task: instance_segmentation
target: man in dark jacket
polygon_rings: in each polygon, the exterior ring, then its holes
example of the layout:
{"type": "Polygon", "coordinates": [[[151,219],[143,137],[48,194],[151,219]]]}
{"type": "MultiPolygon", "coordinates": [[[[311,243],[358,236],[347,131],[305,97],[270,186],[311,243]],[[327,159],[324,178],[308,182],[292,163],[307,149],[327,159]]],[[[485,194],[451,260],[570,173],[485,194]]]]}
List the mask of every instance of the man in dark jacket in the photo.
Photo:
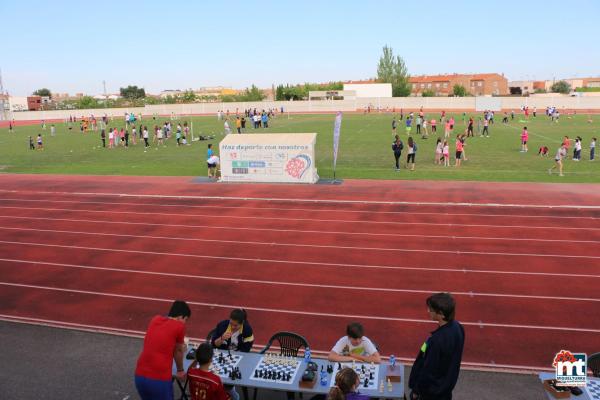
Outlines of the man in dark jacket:
{"type": "Polygon", "coordinates": [[[455,320],[455,301],[449,293],[438,293],[429,297],[426,302],[431,319],[438,323],[438,327],[424,343],[421,348],[412,368],[409,380],[409,387],[411,389],[410,400],[452,400],[452,391],[458,379],[465,338],[464,329],[460,323],[455,320]]]}

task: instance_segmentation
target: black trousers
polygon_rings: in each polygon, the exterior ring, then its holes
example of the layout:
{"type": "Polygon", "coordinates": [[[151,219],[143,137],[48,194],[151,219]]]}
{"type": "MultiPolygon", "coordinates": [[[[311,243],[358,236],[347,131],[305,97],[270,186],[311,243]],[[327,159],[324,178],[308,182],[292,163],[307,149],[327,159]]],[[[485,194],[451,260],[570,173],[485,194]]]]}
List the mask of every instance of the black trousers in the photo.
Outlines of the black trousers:
{"type": "Polygon", "coordinates": [[[105,146],[105,140],[106,142],[105,138],[100,139],[102,140],[102,144],[104,148],[105,146]]]}
{"type": "Polygon", "coordinates": [[[401,153],[399,152],[394,152],[395,161],[396,169],[398,169],[400,168],[399,164],[399,160],[401,156],[401,153]]]}

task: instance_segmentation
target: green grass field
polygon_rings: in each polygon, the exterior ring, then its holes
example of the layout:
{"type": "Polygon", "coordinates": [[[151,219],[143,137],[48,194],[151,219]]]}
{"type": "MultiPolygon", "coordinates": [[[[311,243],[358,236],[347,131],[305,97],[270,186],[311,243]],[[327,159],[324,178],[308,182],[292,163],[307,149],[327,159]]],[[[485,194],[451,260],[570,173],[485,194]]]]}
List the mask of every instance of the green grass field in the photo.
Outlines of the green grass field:
{"type": "MultiPolygon", "coordinates": [[[[589,162],[589,143],[593,135],[600,138],[600,116],[588,124],[586,116],[561,117],[560,123],[552,123],[543,115],[523,124],[518,116],[506,126],[501,124],[501,114],[497,114],[495,124],[490,127],[491,138],[468,138],[466,147],[467,161],[459,168],[438,166],[433,164],[436,135],[425,141],[415,135],[418,146],[415,172],[402,169],[399,173],[394,170],[394,158],[391,148],[392,138],[391,128],[392,114],[346,114],[343,118],[337,172],[338,178],[458,180],[493,181],[566,182],[600,182],[600,160],[589,162]],[[554,154],[565,134],[572,138],[579,135],[583,138],[582,162],[565,161],[565,177],[548,176],[547,170],[553,165],[554,154]],[[524,125],[529,127],[529,153],[520,153],[520,132],[524,125]],[[543,158],[536,155],[541,144],[550,147],[549,157],[543,158]]],[[[56,124],[58,134],[51,138],[49,124],[45,131],[39,125],[15,128],[15,132],[10,134],[7,128],[0,128],[0,172],[9,173],[132,175],[206,176],[206,141],[195,142],[190,146],[176,147],[174,138],[169,140],[166,147],[152,148],[145,153],[141,144],[127,148],[102,149],[99,132],[80,133],[76,123],[70,132],[65,124],[56,124]],[[29,151],[28,138],[39,133],[43,134],[45,151],[29,151]]],[[[334,115],[291,115],[278,117],[270,122],[270,129],[247,129],[247,133],[317,132],[317,169],[322,178],[332,178],[332,134],[334,115]]],[[[218,141],[222,138],[223,122],[212,116],[185,118],[181,121],[193,122],[194,134],[217,134],[214,147],[218,148],[218,141]]],[[[461,115],[455,115],[456,121],[455,134],[465,130],[461,115]]],[[[399,121],[399,133],[405,144],[407,138],[402,121],[399,121]]],[[[151,120],[142,121],[151,129],[155,123],[162,123],[165,119],[151,120]]],[[[109,126],[122,127],[121,119],[110,122],[109,126]]],[[[438,122],[438,133],[443,137],[443,127],[438,122]]],[[[453,165],[454,140],[450,145],[453,165]]],[[[436,113],[427,115],[428,119],[440,116],[436,113]]]]}

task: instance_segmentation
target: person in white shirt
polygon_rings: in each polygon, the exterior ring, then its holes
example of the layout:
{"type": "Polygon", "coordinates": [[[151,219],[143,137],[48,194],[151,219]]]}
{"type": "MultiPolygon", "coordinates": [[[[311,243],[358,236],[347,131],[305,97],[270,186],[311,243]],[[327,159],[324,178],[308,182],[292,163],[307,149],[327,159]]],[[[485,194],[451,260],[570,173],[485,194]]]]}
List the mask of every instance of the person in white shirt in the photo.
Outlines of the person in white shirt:
{"type": "Polygon", "coordinates": [[[213,154],[212,156],[207,159],[208,175],[209,178],[217,178],[217,170],[219,163],[220,165],[220,161],[219,157],[213,154]]]}
{"type": "Polygon", "coordinates": [[[355,322],[348,325],[346,331],[347,335],[339,339],[329,353],[328,360],[335,362],[366,362],[381,363],[381,357],[376,347],[370,339],[363,335],[364,330],[361,324],[355,322]]]}
{"type": "Polygon", "coordinates": [[[231,129],[227,120],[225,120],[224,125],[225,135],[227,135],[231,133],[231,129]]]}
{"type": "Polygon", "coordinates": [[[593,161],[595,157],[595,156],[596,138],[594,137],[590,143],[590,161],[593,161]]]}
{"type": "Polygon", "coordinates": [[[559,168],[559,176],[564,176],[563,173],[563,165],[562,160],[567,154],[567,149],[565,145],[563,144],[557,151],[555,158],[555,165],[547,171],[550,175],[555,168],[559,168]]]}

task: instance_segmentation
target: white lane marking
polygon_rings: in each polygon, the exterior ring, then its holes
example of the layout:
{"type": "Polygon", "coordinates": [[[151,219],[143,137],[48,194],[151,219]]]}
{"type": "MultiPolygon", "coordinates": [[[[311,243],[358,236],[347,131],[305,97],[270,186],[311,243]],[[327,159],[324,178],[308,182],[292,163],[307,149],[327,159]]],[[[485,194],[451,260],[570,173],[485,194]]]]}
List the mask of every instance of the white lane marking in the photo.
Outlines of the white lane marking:
{"type": "Polygon", "coordinates": [[[285,266],[290,265],[307,265],[338,268],[378,269],[391,270],[414,270],[419,271],[423,270],[440,272],[479,273],[508,274],[532,275],[545,276],[563,276],[589,278],[598,278],[600,275],[530,272],[472,270],[464,269],[427,268],[421,267],[408,267],[377,265],[372,265],[341,263],[336,263],[305,261],[266,259],[247,258],[239,257],[213,256],[197,254],[160,252],[137,250],[93,247],[66,245],[12,241],[0,240],[0,243],[33,247],[68,248],[89,251],[97,251],[118,252],[134,254],[147,254],[163,256],[169,256],[231,261],[259,263],[270,263],[279,264],[285,266]]]}
{"type": "MultiPolygon", "coordinates": [[[[471,224],[447,223],[406,222],[396,221],[349,220],[335,219],[295,218],[248,216],[240,216],[236,215],[229,218],[249,220],[261,220],[288,221],[296,222],[300,221],[304,222],[329,223],[343,223],[377,225],[386,224],[390,225],[431,226],[470,227],[480,227],[500,229],[505,228],[530,229],[572,230],[583,230],[600,231],[600,228],[582,227],[548,226],[514,225],[471,224]]],[[[79,212],[92,213],[100,213],[104,215],[123,214],[147,214],[148,210],[132,211],[124,211],[102,210],[78,209],[78,210],[58,208],[32,207],[4,206],[0,206],[0,209],[34,210],[49,211],[59,211],[73,213],[79,212]]],[[[168,216],[192,218],[214,218],[215,214],[188,214],[184,215],[175,213],[165,213],[151,212],[151,215],[168,216]]]]}
{"type": "MultiPolygon", "coordinates": [[[[115,204],[122,205],[129,205],[139,207],[143,206],[145,207],[149,206],[181,208],[218,209],[216,210],[229,209],[265,210],[282,211],[326,212],[349,213],[381,214],[388,215],[422,215],[445,216],[464,216],[487,217],[529,218],[560,219],[582,219],[599,220],[600,217],[582,216],[560,216],[544,214],[531,215],[513,214],[466,213],[430,212],[402,211],[386,211],[364,210],[345,210],[325,208],[318,209],[304,208],[262,207],[235,206],[217,205],[210,205],[176,204],[164,204],[119,202],[107,204],[110,206],[115,204]]],[[[91,204],[98,204],[107,205],[106,201],[65,200],[37,199],[24,199],[6,198],[0,201],[37,202],[46,203],[91,204]]]]}
{"type": "Polygon", "coordinates": [[[202,225],[174,224],[167,224],[140,222],[120,221],[113,221],[86,219],[78,219],[24,216],[0,215],[0,218],[32,220],[75,222],[79,222],[101,224],[117,224],[139,226],[149,226],[210,229],[257,231],[292,233],[328,234],[358,236],[378,236],[401,237],[426,238],[453,240],[461,239],[470,240],[514,241],[541,242],[578,243],[600,243],[600,240],[580,240],[552,239],[500,237],[467,236],[445,235],[434,235],[412,234],[390,233],[353,232],[337,231],[309,230],[242,227],[237,227],[202,225]]]}
{"type": "MultiPolygon", "coordinates": [[[[320,317],[331,317],[340,318],[348,320],[374,320],[400,322],[432,324],[431,320],[408,318],[391,317],[367,315],[355,315],[291,310],[246,306],[248,305],[210,303],[191,301],[187,301],[188,304],[199,306],[230,309],[239,308],[243,308],[254,311],[298,315],[304,315],[320,317]]],[[[9,282],[0,282],[2,286],[26,288],[62,292],[101,296],[160,302],[172,303],[173,299],[111,293],[84,290],[60,288],[47,286],[37,285],[21,284],[9,282]]],[[[547,326],[515,324],[493,323],[467,322],[461,321],[462,325],[479,327],[481,324],[485,327],[506,328],[542,330],[551,330],[573,332],[600,333],[600,329],[571,327],[547,326]]]]}
{"type": "Polygon", "coordinates": [[[565,209],[587,209],[600,210],[600,205],[577,205],[571,204],[555,205],[533,204],[497,203],[446,202],[422,202],[400,201],[388,201],[333,199],[275,198],[253,197],[221,196],[177,195],[136,194],[101,192],[77,192],[55,191],[29,191],[0,189],[0,192],[11,193],[46,194],[54,194],[78,196],[95,196],[126,197],[172,199],[224,200],[245,201],[276,201],[283,202],[316,203],[351,204],[380,204],[403,205],[425,205],[448,206],[471,206],[494,207],[521,208],[565,209]]]}
{"type": "MultiPolygon", "coordinates": [[[[407,293],[420,293],[427,294],[444,291],[436,289],[405,289],[340,285],[301,283],[236,278],[218,277],[212,276],[150,271],[122,268],[101,267],[86,265],[25,260],[0,258],[0,262],[6,262],[37,265],[47,265],[68,268],[84,269],[137,274],[207,280],[241,283],[247,283],[280,286],[292,286],[324,289],[347,290],[374,292],[407,293]]],[[[466,292],[452,291],[453,295],[473,297],[475,296],[488,297],[518,298],[552,300],[581,301],[600,302],[600,299],[590,298],[554,296],[532,295],[508,294],[500,293],[466,292]]]]}
{"type": "Polygon", "coordinates": [[[0,230],[24,231],[47,232],[51,233],[74,234],[79,235],[119,237],[160,240],[195,241],[199,242],[240,245],[241,244],[261,246],[269,246],[292,247],[326,249],[359,250],[372,251],[395,252],[424,253],[450,254],[461,255],[483,255],[506,256],[529,257],[557,258],[578,259],[600,259],[600,256],[575,255],[567,254],[516,253],[455,250],[421,249],[396,248],[374,247],[346,246],[307,244],[249,241],[216,239],[207,239],[180,237],[141,235],[81,231],[60,230],[33,228],[24,228],[0,226],[0,230]]]}

